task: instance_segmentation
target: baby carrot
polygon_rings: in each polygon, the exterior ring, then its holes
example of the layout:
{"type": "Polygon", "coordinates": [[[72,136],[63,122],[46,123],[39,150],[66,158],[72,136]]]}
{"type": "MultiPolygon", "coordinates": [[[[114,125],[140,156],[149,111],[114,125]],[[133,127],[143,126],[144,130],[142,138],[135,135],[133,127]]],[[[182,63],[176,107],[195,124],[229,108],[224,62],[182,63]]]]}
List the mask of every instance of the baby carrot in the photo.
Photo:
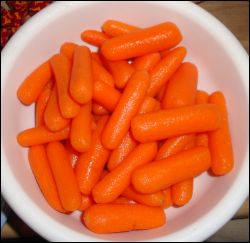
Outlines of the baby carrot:
{"type": "Polygon", "coordinates": [[[218,107],[222,117],[221,125],[218,130],[208,133],[209,139],[209,146],[211,153],[212,163],[211,167],[212,171],[215,175],[224,175],[228,173],[233,169],[234,163],[232,146],[227,113],[226,102],[223,93],[217,91],[212,94],[209,98],[209,103],[216,104],[218,107]]]}
{"type": "Polygon", "coordinates": [[[105,116],[98,121],[97,126],[92,136],[92,141],[90,147],[86,153],[81,154],[77,163],[75,171],[79,187],[82,194],[86,195],[90,195],[92,189],[98,181],[102,172],[109,155],[109,151],[102,146],[100,139],[101,134],[109,116],[105,116]]]}
{"type": "Polygon", "coordinates": [[[157,100],[161,102],[164,96],[166,91],[167,85],[165,85],[158,91],[160,92],[157,92],[156,96],[155,96],[157,100]]]}
{"type": "Polygon", "coordinates": [[[105,115],[109,114],[109,111],[102,106],[94,102],[92,105],[92,112],[96,115],[105,115]]]}
{"type": "Polygon", "coordinates": [[[112,36],[112,37],[121,35],[130,33],[140,29],[140,28],[118,21],[114,20],[106,20],[102,26],[102,30],[110,36],[112,36]]]}
{"type": "Polygon", "coordinates": [[[121,197],[123,196],[119,197],[112,202],[112,204],[128,204],[133,203],[133,201],[125,197],[121,197]]]}
{"type": "Polygon", "coordinates": [[[88,102],[92,99],[93,91],[93,82],[92,67],[92,63],[91,54],[89,50],[86,46],[77,46],[75,49],[73,57],[73,63],[70,81],[70,93],[73,98],[80,104],[84,104],[88,102]]]}
{"type": "Polygon", "coordinates": [[[154,111],[159,110],[160,105],[159,101],[158,101],[155,99],[149,96],[146,96],[138,111],[138,114],[144,114],[149,113],[154,111]]]}
{"type": "Polygon", "coordinates": [[[36,180],[45,198],[51,207],[60,212],[66,213],[64,212],[66,212],[61,203],[60,200],[57,189],[55,181],[52,173],[46,153],[45,148],[43,145],[37,145],[29,148],[29,154],[28,152],[29,162],[32,170],[36,180]]]}
{"type": "Polygon", "coordinates": [[[92,61],[93,60],[94,60],[100,64],[102,65],[102,62],[100,57],[98,53],[96,52],[91,52],[92,61]]]}
{"type": "Polygon", "coordinates": [[[105,41],[101,47],[101,51],[105,58],[109,60],[122,60],[140,56],[154,52],[160,51],[169,48],[176,46],[182,40],[182,36],[178,28],[175,24],[168,22],[164,23],[130,33],[115,37],[105,41]]]}
{"type": "Polygon", "coordinates": [[[190,142],[186,144],[183,150],[188,150],[195,147],[196,145],[196,136],[194,136],[194,139],[190,141],[188,141],[190,142]]]}
{"type": "Polygon", "coordinates": [[[162,105],[163,109],[166,109],[176,107],[192,105],[195,103],[196,93],[197,95],[197,90],[198,72],[196,67],[193,63],[185,62],[187,63],[182,63],[178,69],[172,76],[169,81],[168,84],[165,95],[162,101],[162,105]]]}
{"type": "Polygon", "coordinates": [[[154,97],[161,89],[167,82],[169,79],[175,72],[181,64],[187,52],[185,47],[177,47],[169,52],[169,54],[165,57],[154,67],[150,73],[151,77],[151,80],[148,92],[149,95],[154,97]]]}
{"type": "Polygon", "coordinates": [[[117,148],[120,143],[125,135],[128,131],[130,126],[130,122],[133,117],[137,112],[140,106],[143,101],[145,95],[149,84],[149,76],[146,70],[136,71],[129,81],[120,99],[107,124],[102,136],[102,142],[105,147],[109,149],[113,149],[117,148]]]}
{"type": "Polygon", "coordinates": [[[116,61],[114,62],[108,61],[103,58],[102,61],[103,59],[104,64],[114,77],[116,87],[121,89],[124,88],[128,81],[131,77],[134,72],[135,72],[135,68],[130,64],[126,61],[116,61]]]}
{"type": "Polygon", "coordinates": [[[208,103],[209,96],[207,92],[199,90],[197,90],[195,101],[196,104],[204,104],[208,103]]]}
{"type": "Polygon", "coordinates": [[[197,146],[203,146],[208,147],[208,134],[204,133],[199,133],[201,134],[197,134],[195,140],[196,147],[197,146]]]}
{"type": "Polygon", "coordinates": [[[53,83],[51,80],[50,82],[48,82],[44,89],[41,93],[36,103],[35,110],[35,121],[36,127],[43,125],[44,125],[44,112],[46,108],[48,102],[51,94],[53,83]]]}
{"type": "Polygon", "coordinates": [[[171,187],[171,193],[173,204],[176,206],[183,206],[188,203],[191,199],[193,194],[193,178],[185,180],[182,182],[180,182],[176,184],[171,187]]]}
{"type": "Polygon", "coordinates": [[[160,52],[161,58],[163,58],[167,55],[169,54],[170,50],[168,49],[166,50],[164,50],[160,52]]]}
{"type": "Polygon", "coordinates": [[[102,32],[95,30],[86,30],[81,33],[81,37],[82,41],[84,41],[95,46],[101,46],[105,41],[109,39],[109,36],[102,32]]]}
{"type": "Polygon", "coordinates": [[[60,111],[58,101],[58,97],[56,87],[55,85],[53,89],[47,105],[44,112],[44,120],[46,127],[50,130],[54,132],[59,131],[66,127],[69,124],[70,120],[63,117],[60,111]]]}
{"type": "Polygon", "coordinates": [[[117,148],[113,150],[109,158],[108,162],[107,167],[109,170],[110,171],[117,167],[127,156],[136,146],[137,144],[135,140],[133,138],[130,131],[126,133],[126,134],[117,148]]]}
{"type": "Polygon", "coordinates": [[[115,83],[113,76],[99,63],[92,58],[92,65],[93,77],[94,81],[100,81],[105,83],[111,86],[112,87],[114,87],[114,83],[115,83]]]}
{"type": "Polygon", "coordinates": [[[170,187],[162,191],[164,195],[163,209],[164,208],[168,208],[173,205],[171,194],[171,189],[170,187]]]}
{"type": "Polygon", "coordinates": [[[73,169],[74,167],[75,169],[75,166],[79,157],[79,152],[74,149],[71,144],[69,140],[67,140],[65,146],[65,148],[68,154],[70,163],[73,169]]]}
{"type": "Polygon", "coordinates": [[[92,193],[94,200],[98,203],[106,203],[111,202],[117,198],[129,185],[132,172],[138,167],[151,161],[155,157],[157,150],[157,143],[146,143],[144,144],[140,144],[113,170],[94,186],[92,193]]]}
{"type": "Polygon", "coordinates": [[[89,102],[81,107],[80,111],[76,117],[72,120],[71,126],[70,139],[72,147],[79,152],[85,152],[90,148],[91,140],[91,124],[92,120],[91,115],[91,102],[89,102]]]}
{"type": "Polygon", "coordinates": [[[134,187],[138,192],[145,193],[153,193],[165,189],[170,186],[180,182],[194,177],[209,169],[211,161],[210,154],[208,148],[202,147],[197,147],[186,151],[183,151],[175,155],[169,157],[165,159],[156,161],[151,163],[147,165],[142,166],[134,171],[132,177],[132,183],[134,187]]]}
{"type": "Polygon", "coordinates": [[[144,69],[148,71],[151,71],[158,62],[160,61],[161,57],[159,53],[160,52],[155,52],[139,57],[138,57],[134,60],[133,65],[134,66],[136,70],[142,70],[144,69]]]}
{"type": "Polygon", "coordinates": [[[22,83],[19,87],[17,91],[17,96],[22,103],[26,105],[29,105],[36,101],[44,88],[45,85],[51,80],[52,74],[52,73],[49,61],[46,61],[34,70],[22,83]]]}
{"type": "Polygon", "coordinates": [[[50,142],[63,140],[68,138],[69,136],[69,131],[70,131],[69,127],[67,127],[60,131],[56,132],[52,132],[47,129],[43,126],[39,126],[41,127],[32,128],[25,130],[18,134],[17,139],[18,143],[22,146],[27,147],[35,145],[44,144],[50,142]]]}
{"type": "Polygon", "coordinates": [[[162,145],[158,151],[156,158],[156,160],[159,160],[164,159],[172,155],[176,154],[184,149],[187,144],[195,139],[195,135],[193,134],[187,134],[189,135],[184,135],[167,139],[162,145]]]}
{"type": "Polygon", "coordinates": [[[93,205],[94,202],[93,201],[92,197],[90,196],[81,195],[81,202],[80,206],[78,210],[83,212],[87,210],[91,205],[93,205]]]}
{"type": "Polygon", "coordinates": [[[164,225],[166,220],[165,215],[163,209],[156,207],[150,207],[142,205],[136,204],[96,204],[87,209],[83,215],[82,220],[86,227],[93,232],[101,234],[108,233],[122,232],[134,230],[142,230],[156,228],[164,225]]]}
{"type": "Polygon", "coordinates": [[[203,104],[201,105],[196,105],[184,107],[175,108],[166,110],[162,110],[146,114],[139,115],[134,117],[131,122],[131,130],[133,135],[135,139],[141,142],[145,142],[159,140],[164,139],[175,136],[182,135],[190,133],[210,131],[216,130],[220,126],[221,119],[219,111],[216,105],[212,104],[203,104]]]}
{"type": "Polygon", "coordinates": [[[64,42],[60,48],[60,53],[67,57],[71,62],[73,60],[73,56],[75,48],[79,45],[76,44],[71,42],[65,42],[65,44],[64,42]]]}
{"type": "Polygon", "coordinates": [[[118,90],[103,82],[99,81],[95,81],[94,84],[93,96],[93,100],[98,104],[102,106],[109,111],[113,111],[115,108],[120,98],[121,94],[118,90]]]}
{"type": "Polygon", "coordinates": [[[61,113],[64,118],[72,118],[76,116],[79,111],[80,107],[74,100],[70,97],[68,89],[69,87],[70,74],[71,70],[71,64],[69,60],[64,55],[60,54],[57,54],[52,57],[50,61],[53,72],[55,77],[57,89],[58,99],[58,101],[61,113]]]}
{"type": "Polygon", "coordinates": [[[51,168],[58,190],[60,199],[64,208],[69,211],[73,211],[78,209],[81,203],[81,195],[77,183],[73,170],[69,162],[68,156],[66,151],[63,145],[59,142],[52,142],[47,145],[46,150],[51,168]]]}
{"type": "Polygon", "coordinates": [[[122,195],[136,202],[143,204],[147,206],[158,207],[162,207],[164,202],[164,196],[163,192],[158,192],[150,194],[142,194],[134,190],[132,186],[128,186],[130,187],[126,188],[122,195]]]}

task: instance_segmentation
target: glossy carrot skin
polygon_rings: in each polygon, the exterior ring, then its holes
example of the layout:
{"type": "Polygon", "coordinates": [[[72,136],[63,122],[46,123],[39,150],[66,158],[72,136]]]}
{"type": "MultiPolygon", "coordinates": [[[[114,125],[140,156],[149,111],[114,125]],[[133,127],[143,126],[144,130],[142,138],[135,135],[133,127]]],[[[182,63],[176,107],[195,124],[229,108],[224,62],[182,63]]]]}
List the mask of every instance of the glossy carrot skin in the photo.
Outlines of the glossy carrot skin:
{"type": "Polygon", "coordinates": [[[130,122],[133,117],[137,112],[145,96],[149,83],[149,74],[145,71],[137,71],[131,78],[122,95],[120,99],[107,124],[102,136],[102,142],[105,147],[109,149],[113,149],[117,148],[120,143],[125,135],[128,131],[130,126],[130,122]]]}
{"type": "Polygon", "coordinates": [[[81,204],[78,210],[84,212],[94,203],[92,197],[90,196],[81,195],[81,204]]]}
{"type": "Polygon", "coordinates": [[[181,64],[187,52],[185,47],[177,47],[169,52],[169,53],[166,57],[162,58],[160,62],[154,67],[150,73],[151,77],[150,87],[149,87],[148,91],[148,95],[152,96],[153,97],[159,92],[168,81],[169,79],[179,67],[181,64]]]}
{"type": "Polygon", "coordinates": [[[157,112],[153,112],[148,114],[139,115],[133,118],[131,122],[131,130],[133,135],[135,139],[141,142],[145,142],[158,140],[165,139],[176,136],[186,134],[200,132],[211,131],[215,130],[220,126],[221,120],[220,114],[218,109],[216,105],[212,104],[205,104],[201,105],[196,105],[184,107],[175,108],[166,110],[161,110],[157,112]]]}
{"type": "Polygon", "coordinates": [[[144,70],[150,71],[154,68],[157,63],[161,60],[161,56],[159,52],[154,52],[156,53],[151,53],[137,58],[134,60],[133,65],[134,66],[136,70],[141,70],[146,69],[144,70]]]}
{"type": "Polygon", "coordinates": [[[92,193],[94,200],[98,203],[106,203],[111,202],[121,195],[124,190],[129,186],[130,182],[130,178],[132,173],[135,169],[141,165],[148,163],[153,160],[156,154],[157,150],[157,143],[146,143],[144,144],[140,144],[113,170],[100,181],[96,185],[93,190],[92,193]]]}
{"type": "Polygon", "coordinates": [[[180,182],[194,177],[209,169],[211,165],[211,161],[210,154],[208,148],[202,147],[197,147],[186,151],[183,151],[175,155],[169,157],[165,159],[156,161],[147,165],[142,166],[134,171],[132,177],[132,183],[134,187],[138,192],[145,193],[153,193],[167,188],[170,186],[180,182]]]}
{"type": "Polygon", "coordinates": [[[60,48],[60,53],[67,57],[71,62],[72,62],[75,49],[78,45],[74,43],[70,42],[66,42],[62,44],[60,48]]]}
{"type": "Polygon", "coordinates": [[[83,222],[88,229],[96,233],[102,234],[119,232],[123,232],[127,231],[134,230],[150,229],[159,227],[163,225],[166,221],[165,216],[163,209],[156,207],[150,207],[137,204],[96,204],[87,209],[85,213],[82,218],[83,222]]]}
{"type": "Polygon", "coordinates": [[[56,132],[52,132],[47,129],[43,126],[39,126],[41,127],[32,128],[25,130],[18,134],[17,139],[18,143],[22,146],[27,147],[35,145],[45,144],[49,142],[58,141],[63,140],[69,138],[69,133],[70,129],[71,128],[67,127],[60,131],[56,132]]]}
{"type": "Polygon", "coordinates": [[[54,132],[59,131],[66,127],[69,124],[70,120],[63,117],[60,111],[56,86],[55,86],[52,91],[46,107],[44,113],[44,117],[43,117],[45,125],[49,130],[54,132]]]}
{"type": "Polygon", "coordinates": [[[139,28],[135,26],[124,23],[119,21],[113,20],[108,20],[104,22],[102,26],[102,30],[110,36],[114,37],[115,36],[124,35],[122,34],[127,34],[140,29],[141,28],[139,28]]]}
{"type": "Polygon", "coordinates": [[[85,104],[89,102],[92,98],[93,94],[93,83],[92,66],[92,62],[90,50],[85,46],[77,46],[75,49],[73,57],[73,62],[71,75],[70,82],[70,88],[69,86],[71,96],[75,99],[74,100],[81,104],[85,104]]]}
{"type": "Polygon", "coordinates": [[[76,176],[81,193],[85,195],[90,195],[92,189],[98,181],[104,168],[104,167],[109,155],[109,151],[102,146],[100,138],[102,132],[105,126],[109,116],[105,116],[99,120],[97,124],[97,127],[93,133],[92,138],[92,142],[88,151],[80,156],[75,169],[76,176]]]}
{"type": "Polygon", "coordinates": [[[91,125],[92,121],[91,112],[91,102],[89,102],[81,107],[80,111],[77,116],[73,119],[71,124],[70,141],[72,146],[76,151],[81,152],[85,152],[90,148],[91,142],[91,125]]]}
{"type": "Polygon", "coordinates": [[[69,140],[67,140],[65,146],[65,148],[68,154],[71,166],[73,167],[71,168],[75,168],[75,166],[79,157],[79,152],[74,149],[71,144],[69,140]]]}
{"type": "Polygon", "coordinates": [[[35,69],[22,83],[19,87],[17,91],[17,96],[22,103],[26,105],[29,105],[36,101],[41,93],[46,84],[50,81],[52,76],[52,72],[49,61],[46,61],[35,69]]]}
{"type": "Polygon", "coordinates": [[[31,146],[29,149],[29,153],[28,155],[31,168],[37,182],[45,198],[51,207],[60,212],[61,212],[65,213],[66,211],[63,207],[61,203],[56,185],[51,169],[49,163],[44,145],[37,145],[35,146],[31,146]]]}
{"type": "Polygon", "coordinates": [[[63,145],[59,142],[52,142],[48,144],[46,149],[48,157],[52,172],[53,173],[58,190],[60,199],[64,208],[69,211],[73,211],[78,209],[81,203],[81,196],[73,170],[71,166],[68,158],[67,153],[63,145]]]}
{"type": "Polygon", "coordinates": [[[49,81],[40,95],[36,103],[35,112],[35,126],[37,127],[43,125],[44,125],[44,112],[46,108],[48,102],[51,94],[53,84],[52,80],[50,83],[49,81]]]}
{"type": "Polygon", "coordinates": [[[101,48],[101,51],[105,58],[109,60],[122,60],[140,56],[150,53],[159,51],[176,46],[182,39],[181,33],[175,24],[168,22],[157,25],[130,33],[113,38],[108,40],[104,42],[101,48]]]}
{"type": "Polygon", "coordinates": [[[58,99],[58,102],[62,116],[65,118],[72,118],[76,116],[80,109],[80,107],[71,97],[69,93],[69,85],[71,69],[71,64],[67,57],[61,54],[56,54],[50,59],[50,63],[55,77],[56,83],[56,87],[58,99]]]}
{"type": "Polygon", "coordinates": [[[171,207],[173,204],[171,193],[171,189],[170,187],[162,191],[164,195],[164,199],[163,206],[164,209],[171,207]]]}
{"type": "Polygon", "coordinates": [[[110,112],[102,106],[96,103],[93,103],[92,106],[92,110],[93,114],[98,115],[102,115],[100,116],[104,115],[108,115],[110,112]]]}
{"type": "Polygon", "coordinates": [[[81,33],[81,37],[82,41],[84,41],[95,46],[101,46],[105,41],[109,39],[109,37],[104,33],[99,31],[93,30],[86,30],[81,33]]]}
{"type": "Polygon", "coordinates": [[[209,103],[215,104],[218,107],[222,117],[221,125],[218,130],[208,133],[209,139],[208,138],[209,144],[209,148],[211,152],[212,163],[211,169],[214,174],[219,176],[224,175],[228,173],[233,169],[234,163],[233,152],[230,132],[229,127],[228,117],[226,103],[223,93],[217,91],[212,94],[209,98],[209,103]]]}

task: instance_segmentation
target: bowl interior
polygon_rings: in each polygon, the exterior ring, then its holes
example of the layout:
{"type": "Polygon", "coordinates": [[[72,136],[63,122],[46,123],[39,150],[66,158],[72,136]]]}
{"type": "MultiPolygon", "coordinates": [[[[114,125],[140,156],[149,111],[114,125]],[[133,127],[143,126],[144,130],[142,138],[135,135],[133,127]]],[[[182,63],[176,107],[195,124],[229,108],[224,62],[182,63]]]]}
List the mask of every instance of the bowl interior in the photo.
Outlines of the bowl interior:
{"type": "MultiPolygon", "coordinates": [[[[178,9],[174,4],[168,3],[122,2],[75,3],[66,2],[54,4],[59,7],[52,6],[48,8],[47,13],[40,13],[35,16],[32,25],[28,23],[16,35],[16,43],[12,43],[13,47],[13,57],[5,74],[2,97],[3,101],[3,151],[7,160],[7,164],[29,203],[31,204],[22,205],[22,198],[20,198],[20,206],[24,214],[31,218],[35,217],[32,213],[32,207],[38,207],[38,211],[51,218],[53,223],[66,227],[63,231],[43,236],[50,240],[57,239],[85,240],[89,235],[101,240],[114,241],[133,240],[148,240],[165,236],[173,239],[182,230],[198,221],[204,215],[213,214],[213,209],[224,197],[232,187],[240,171],[247,152],[248,142],[247,136],[248,118],[246,110],[247,98],[245,87],[242,80],[242,75],[237,68],[233,59],[226,48],[216,39],[216,34],[206,29],[203,24],[188,12],[191,5],[184,5],[178,9]],[[16,97],[16,90],[23,79],[39,64],[58,51],[61,44],[66,41],[71,41],[81,44],[80,35],[81,31],[87,29],[99,29],[102,23],[108,19],[116,19],[143,27],[166,21],[176,22],[185,38],[181,44],[187,47],[188,53],[186,60],[194,62],[199,70],[199,89],[209,91],[222,90],[226,96],[235,158],[235,169],[227,176],[219,178],[212,177],[205,173],[201,176],[195,179],[194,194],[191,203],[182,208],[171,208],[166,210],[167,216],[167,225],[161,228],[148,231],[123,233],[108,235],[96,235],[85,229],[79,221],[80,214],[75,213],[70,216],[60,214],[52,210],[47,204],[41,194],[29,167],[27,156],[27,150],[20,147],[16,141],[16,135],[22,130],[34,126],[34,107],[26,107],[20,104],[16,97]]],[[[33,228],[38,229],[37,224],[42,228],[54,227],[43,221],[43,217],[39,215],[33,228]]],[[[220,218],[227,213],[228,207],[221,211],[220,218]]],[[[16,188],[10,188],[9,194],[15,193],[16,188]]],[[[190,233],[194,233],[197,229],[193,226],[190,233]]],[[[217,219],[220,215],[213,215],[213,220],[217,219]]]]}

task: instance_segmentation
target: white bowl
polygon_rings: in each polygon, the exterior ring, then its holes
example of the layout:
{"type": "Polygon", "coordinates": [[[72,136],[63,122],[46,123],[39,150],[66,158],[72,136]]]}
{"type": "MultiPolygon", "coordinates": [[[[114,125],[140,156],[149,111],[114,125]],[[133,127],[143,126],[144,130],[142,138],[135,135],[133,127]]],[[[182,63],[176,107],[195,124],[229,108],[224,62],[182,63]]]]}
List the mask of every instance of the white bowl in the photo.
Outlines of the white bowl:
{"type": "Polygon", "coordinates": [[[1,53],[2,117],[1,189],[4,197],[12,208],[28,225],[45,238],[51,241],[192,241],[203,241],[215,232],[232,217],[249,193],[248,140],[248,56],[236,38],[217,20],[205,11],[190,2],[130,2],[126,1],[116,2],[72,2],[66,1],[53,4],[39,13],[30,20],[15,34],[1,53]],[[26,107],[20,104],[16,97],[16,90],[23,79],[39,64],[58,51],[61,44],[65,41],[74,41],[81,44],[80,34],[83,29],[99,28],[106,19],[116,19],[143,27],[166,21],[174,21],[180,28],[184,37],[182,44],[186,46],[188,50],[187,60],[193,61],[199,68],[199,88],[209,91],[222,90],[226,96],[235,157],[235,167],[232,173],[224,177],[210,177],[206,173],[195,180],[194,193],[191,203],[182,208],[172,208],[167,210],[167,226],[154,230],[104,235],[98,235],[89,231],[81,224],[77,213],[70,216],[57,213],[49,207],[41,194],[29,167],[27,156],[27,150],[19,146],[16,141],[16,135],[22,130],[34,125],[34,107],[26,107]]]}

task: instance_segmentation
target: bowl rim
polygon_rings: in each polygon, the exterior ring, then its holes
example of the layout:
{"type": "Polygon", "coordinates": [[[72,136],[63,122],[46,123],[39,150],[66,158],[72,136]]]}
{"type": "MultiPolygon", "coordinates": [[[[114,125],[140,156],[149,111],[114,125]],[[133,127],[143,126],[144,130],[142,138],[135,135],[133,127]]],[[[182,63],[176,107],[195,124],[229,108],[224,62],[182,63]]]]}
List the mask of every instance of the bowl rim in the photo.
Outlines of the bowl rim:
{"type": "MultiPolygon", "coordinates": [[[[87,241],[109,241],[97,236],[85,235],[68,228],[47,215],[28,197],[16,180],[9,166],[4,152],[1,152],[1,191],[4,198],[11,207],[24,222],[46,239],[52,241],[70,241],[75,240],[80,242],[83,237],[87,241]],[[38,218],[31,215],[39,215],[39,222],[46,222],[46,224],[38,224],[38,218]],[[9,193],[10,188],[15,188],[15,193],[9,193]],[[22,207],[20,207],[20,198],[22,198],[22,207]],[[59,232],[67,232],[67,235],[63,235],[59,232]],[[32,207],[32,213],[28,211],[32,207]],[[53,224],[53,228],[48,226],[53,224]]],[[[186,227],[173,233],[153,239],[158,242],[171,241],[202,241],[206,239],[214,233],[220,228],[231,218],[241,205],[249,193],[249,186],[248,182],[249,178],[249,149],[247,149],[244,162],[237,176],[230,189],[219,203],[211,210],[193,223],[186,227]],[[225,217],[220,216],[222,212],[225,212],[225,217]],[[232,200],[232,198],[237,198],[237,200],[232,200]]],[[[156,1],[149,4],[165,6],[198,21],[199,24],[205,26],[209,32],[219,33],[213,37],[224,47],[234,62],[237,69],[241,76],[246,93],[249,104],[249,83],[246,74],[249,73],[249,62],[248,55],[234,35],[218,20],[204,9],[191,2],[174,1],[166,2],[156,1]]],[[[92,4],[101,3],[103,1],[65,2],[55,2],[38,13],[22,26],[20,30],[11,38],[1,53],[1,70],[6,70],[1,73],[1,103],[1,112],[2,118],[4,113],[3,98],[3,89],[6,79],[6,75],[9,71],[12,63],[19,54],[28,37],[23,38],[23,36],[27,36],[31,29],[37,31],[52,20],[64,13],[72,11],[80,6],[84,7],[92,4]],[[18,50],[11,56],[7,54],[12,50],[18,50]]],[[[1,135],[1,150],[4,151],[2,138],[1,135]]],[[[3,130],[3,125],[0,129],[3,130]]],[[[151,241],[151,239],[145,241],[151,241]]]]}

